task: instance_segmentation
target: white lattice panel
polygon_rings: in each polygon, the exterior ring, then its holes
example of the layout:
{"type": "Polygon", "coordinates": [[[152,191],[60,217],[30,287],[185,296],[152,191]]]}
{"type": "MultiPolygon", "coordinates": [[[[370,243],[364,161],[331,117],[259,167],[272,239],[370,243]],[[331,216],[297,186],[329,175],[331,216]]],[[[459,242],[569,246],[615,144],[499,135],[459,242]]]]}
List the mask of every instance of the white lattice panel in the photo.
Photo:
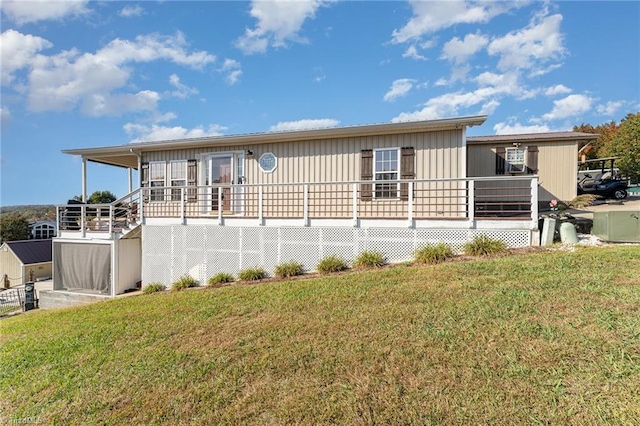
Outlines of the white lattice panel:
{"type": "Polygon", "coordinates": [[[360,252],[367,250],[378,250],[391,262],[399,262],[412,259],[415,250],[424,245],[445,242],[459,253],[466,242],[481,234],[505,241],[508,247],[521,247],[530,245],[529,231],[520,230],[428,229],[372,228],[363,229],[346,227],[315,228],[301,227],[231,227],[207,225],[179,225],[155,226],[144,225],[143,232],[142,276],[144,284],[156,281],[169,285],[182,275],[189,274],[203,283],[210,277],[220,272],[236,274],[243,269],[251,267],[262,267],[271,275],[279,262],[296,261],[304,265],[306,270],[314,270],[318,262],[325,256],[336,255],[351,263],[360,252]]]}

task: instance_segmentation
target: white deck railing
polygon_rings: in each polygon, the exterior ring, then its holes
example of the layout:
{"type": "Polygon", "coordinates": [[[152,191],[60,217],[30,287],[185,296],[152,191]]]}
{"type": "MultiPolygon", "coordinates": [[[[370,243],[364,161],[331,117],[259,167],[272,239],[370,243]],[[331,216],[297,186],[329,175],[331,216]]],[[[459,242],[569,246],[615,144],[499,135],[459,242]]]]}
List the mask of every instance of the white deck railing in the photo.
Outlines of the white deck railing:
{"type": "Polygon", "coordinates": [[[57,206],[59,230],[66,231],[117,232],[146,218],[211,218],[222,224],[224,218],[255,218],[259,224],[268,219],[301,219],[306,226],[314,219],[350,219],[355,224],[364,219],[406,220],[410,226],[416,220],[444,219],[473,221],[490,219],[499,220],[538,220],[538,181],[536,176],[515,177],[382,181],[320,182],[309,183],[218,185],[182,187],[148,187],[140,188],[111,204],[77,204],[57,206]]]}

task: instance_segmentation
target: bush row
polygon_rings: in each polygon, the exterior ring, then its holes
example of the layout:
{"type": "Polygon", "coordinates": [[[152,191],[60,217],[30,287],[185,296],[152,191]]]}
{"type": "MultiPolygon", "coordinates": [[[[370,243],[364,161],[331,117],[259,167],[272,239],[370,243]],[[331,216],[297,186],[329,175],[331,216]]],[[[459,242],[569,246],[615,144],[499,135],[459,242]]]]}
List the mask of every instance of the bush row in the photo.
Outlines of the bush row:
{"type": "MultiPolygon", "coordinates": [[[[500,240],[493,239],[485,235],[479,235],[463,247],[464,254],[471,256],[483,256],[502,253],[506,251],[506,244],[500,240]]],[[[443,262],[453,257],[454,252],[450,245],[442,242],[435,245],[425,245],[414,252],[414,262],[422,264],[435,264],[443,262]]],[[[361,252],[353,263],[353,268],[378,268],[386,265],[386,259],[382,253],[374,250],[361,252]]],[[[338,256],[332,255],[323,258],[316,266],[316,270],[321,274],[335,273],[349,269],[347,262],[338,256]]],[[[289,261],[277,265],[275,269],[275,276],[279,278],[287,278],[305,274],[304,265],[295,261],[289,261]]],[[[267,273],[262,267],[246,268],[239,272],[237,278],[241,281],[251,281],[260,280],[267,277],[267,273]]],[[[181,277],[171,285],[171,290],[178,291],[199,285],[198,281],[190,276],[186,275],[181,277]]],[[[207,279],[207,285],[212,286],[233,282],[236,278],[231,274],[222,272],[207,279]]],[[[154,282],[147,285],[142,293],[147,294],[165,290],[166,286],[161,283],[154,282]]]]}

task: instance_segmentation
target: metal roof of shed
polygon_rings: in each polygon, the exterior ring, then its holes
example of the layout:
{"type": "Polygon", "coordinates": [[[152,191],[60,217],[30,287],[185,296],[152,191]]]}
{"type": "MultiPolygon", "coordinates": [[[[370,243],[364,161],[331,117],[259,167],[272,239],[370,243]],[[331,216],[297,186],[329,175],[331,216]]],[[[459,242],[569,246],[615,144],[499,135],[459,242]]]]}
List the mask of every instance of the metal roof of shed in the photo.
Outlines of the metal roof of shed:
{"type": "Polygon", "coordinates": [[[42,240],[31,240],[11,241],[7,241],[3,244],[7,245],[20,261],[21,263],[25,265],[50,262],[52,261],[52,239],[44,239],[42,240]]]}
{"type": "Polygon", "coordinates": [[[597,140],[601,135],[596,134],[577,132],[568,132],[550,132],[542,133],[520,134],[499,135],[481,136],[467,136],[467,143],[497,143],[502,142],[506,143],[511,142],[548,141],[577,140],[597,140]]]}

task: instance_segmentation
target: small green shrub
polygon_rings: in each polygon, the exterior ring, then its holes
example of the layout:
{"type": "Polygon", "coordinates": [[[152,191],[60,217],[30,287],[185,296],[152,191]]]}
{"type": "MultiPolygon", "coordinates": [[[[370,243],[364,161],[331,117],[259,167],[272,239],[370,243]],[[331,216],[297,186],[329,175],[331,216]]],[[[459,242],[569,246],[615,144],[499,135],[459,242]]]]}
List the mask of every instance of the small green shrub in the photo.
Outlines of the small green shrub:
{"type": "Polygon", "coordinates": [[[257,267],[255,268],[248,268],[243,270],[238,273],[238,277],[240,280],[247,281],[261,280],[267,276],[266,271],[262,268],[257,267]]]}
{"type": "Polygon", "coordinates": [[[359,268],[378,268],[384,266],[385,262],[384,256],[381,252],[377,251],[364,251],[358,255],[353,264],[354,267],[359,268]]]}
{"type": "Polygon", "coordinates": [[[414,258],[415,262],[419,263],[428,264],[434,264],[443,262],[448,259],[454,256],[454,253],[451,247],[447,243],[441,242],[435,245],[427,245],[420,248],[416,250],[414,254],[414,258]]]}
{"type": "Polygon", "coordinates": [[[180,291],[189,288],[198,286],[198,281],[196,280],[192,277],[188,275],[184,275],[181,277],[176,281],[172,284],[172,290],[175,291],[180,291]]]}
{"type": "Polygon", "coordinates": [[[215,284],[228,283],[233,282],[235,280],[233,275],[228,273],[221,272],[213,276],[208,279],[207,284],[210,286],[217,285],[215,284]]]}
{"type": "Polygon", "coordinates": [[[464,245],[464,250],[465,254],[473,256],[482,256],[501,253],[506,251],[506,245],[504,241],[491,238],[483,234],[477,236],[471,241],[464,245]]]}
{"type": "Polygon", "coordinates": [[[304,266],[300,263],[293,261],[285,262],[280,264],[276,266],[275,271],[275,275],[280,278],[286,278],[294,276],[302,275],[304,272],[304,266]]]}
{"type": "Polygon", "coordinates": [[[164,284],[157,282],[153,282],[145,286],[143,290],[143,294],[149,294],[166,290],[166,286],[164,284]]]}
{"type": "Polygon", "coordinates": [[[348,269],[346,262],[342,259],[336,256],[332,255],[333,256],[328,256],[324,258],[320,261],[316,267],[317,271],[323,274],[342,271],[348,269]]]}

